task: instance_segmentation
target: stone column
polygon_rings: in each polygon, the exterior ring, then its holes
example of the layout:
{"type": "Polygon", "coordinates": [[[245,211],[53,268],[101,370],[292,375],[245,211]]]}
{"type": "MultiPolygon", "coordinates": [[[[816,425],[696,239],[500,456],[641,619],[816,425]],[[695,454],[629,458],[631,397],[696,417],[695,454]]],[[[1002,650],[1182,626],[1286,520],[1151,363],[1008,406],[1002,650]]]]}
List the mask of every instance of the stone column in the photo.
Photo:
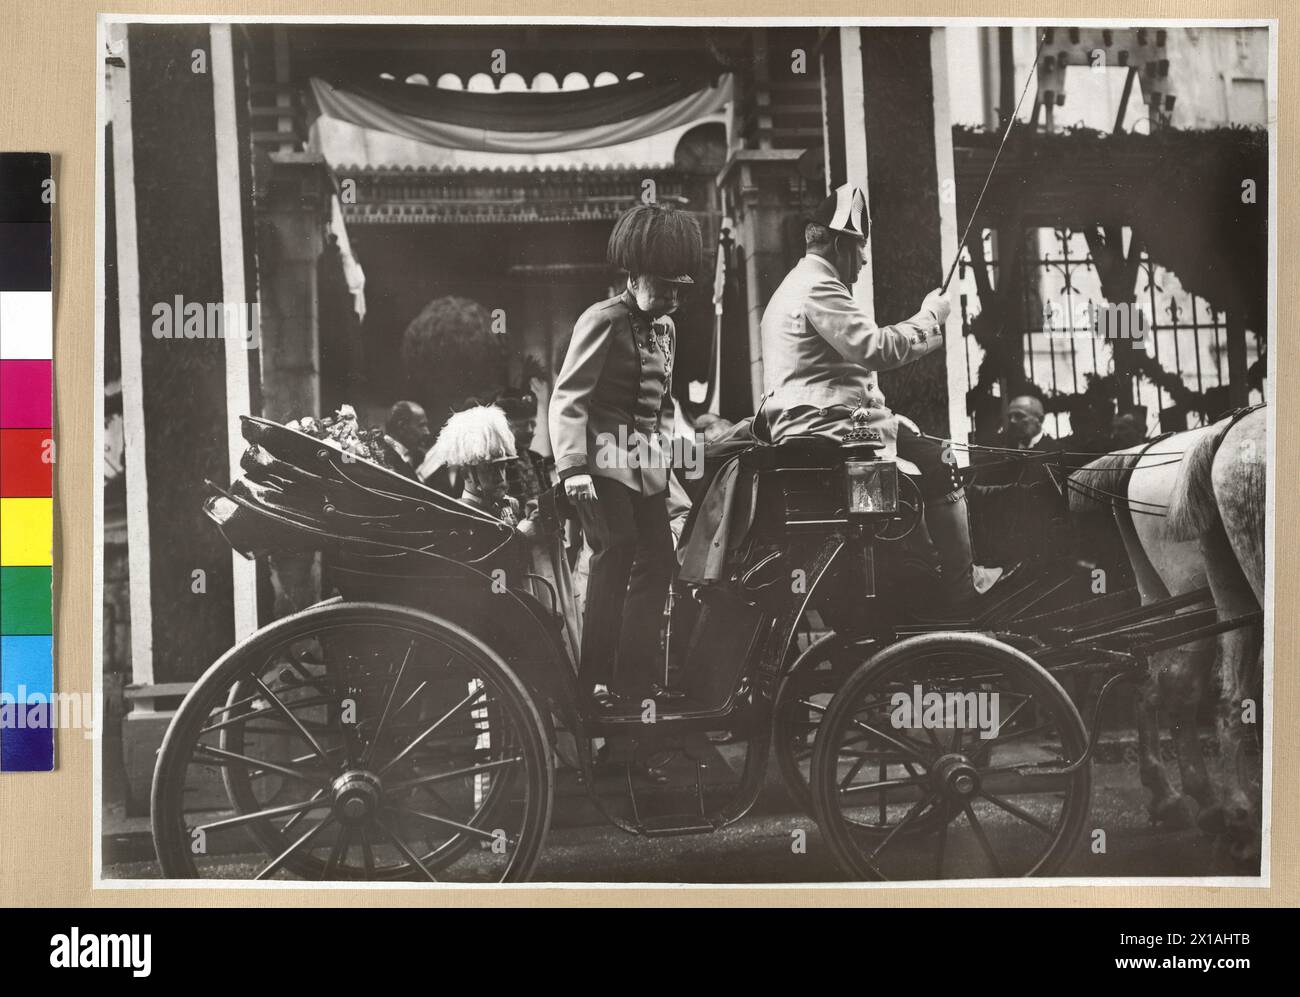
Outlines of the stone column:
{"type": "Polygon", "coordinates": [[[794,263],[803,255],[801,218],[823,196],[819,190],[811,189],[797,168],[803,149],[745,149],[735,151],[719,175],[718,183],[733,214],[733,236],[745,259],[746,313],[748,319],[751,402],[755,409],[763,393],[763,365],[759,323],[769,298],[794,263]]]}
{"type": "MultiPolygon", "coordinates": [[[[307,414],[320,415],[318,261],[325,244],[334,179],[322,156],[291,151],[270,153],[270,174],[258,212],[258,245],[262,336],[260,377],[263,416],[281,422],[307,414]]],[[[276,619],[308,606],[320,599],[320,558],[312,553],[269,557],[269,573],[273,597],[273,614],[276,619]]]]}
{"type": "Polygon", "coordinates": [[[279,152],[270,153],[271,173],[258,213],[258,236],[262,306],[261,380],[264,416],[281,422],[303,414],[320,414],[318,284],[317,263],[325,245],[334,180],[325,160],[315,153],[279,152]]]}
{"type": "MultiPolygon", "coordinates": [[[[869,196],[872,217],[873,291],[876,321],[885,325],[914,315],[927,292],[941,284],[951,259],[944,249],[956,247],[954,200],[951,205],[940,202],[942,196],[955,196],[955,186],[946,195],[941,182],[952,179],[951,142],[940,142],[938,123],[946,126],[948,97],[944,72],[935,73],[936,61],[944,58],[942,45],[933,45],[932,34],[943,29],[924,27],[869,27],[860,30],[869,196]]],[[[879,381],[891,408],[914,419],[924,431],[945,436],[950,431],[949,386],[944,351],[938,351],[897,371],[883,373],[879,381]]],[[[949,323],[948,336],[960,336],[959,322],[949,323]]]]}

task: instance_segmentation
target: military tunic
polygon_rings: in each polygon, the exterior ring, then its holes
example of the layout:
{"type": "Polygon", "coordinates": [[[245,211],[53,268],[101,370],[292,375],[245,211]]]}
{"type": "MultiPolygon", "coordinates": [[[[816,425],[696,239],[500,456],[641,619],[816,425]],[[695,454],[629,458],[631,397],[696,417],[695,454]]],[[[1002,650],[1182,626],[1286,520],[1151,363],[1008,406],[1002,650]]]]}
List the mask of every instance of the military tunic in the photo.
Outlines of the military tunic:
{"type": "Polygon", "coordinates": [[[836,436],[847,424],[851,409],[862,405],[871,414],[868,424],[882,431],[887,454],[895,453],[900,416],[891,412],[879,387],[877,372],[902,366],[944,346],[937,315],[927,309],[898,324],[878,327],[870,320],[829,261],[811,253],[800,260],[774,292],[763,315],[760,328],[763,354],[765,393],[759,414],[766,419],[772,441],[803,434],[836,436]]]}
{"type": "Polygon", "coordinates": [[[591,306],[577,321],[566,357],[554,387],[549,409],[549,423],[557,473],[562,480],[580,473],[614,479],[645,496],[656,495],[667,490],[669,456],[661,450],[660,441],[672,437],[673,407],[670,391],[676,332],[670,316],[652,319],[638,309],[631,293],[626,292],[591,306]]]}

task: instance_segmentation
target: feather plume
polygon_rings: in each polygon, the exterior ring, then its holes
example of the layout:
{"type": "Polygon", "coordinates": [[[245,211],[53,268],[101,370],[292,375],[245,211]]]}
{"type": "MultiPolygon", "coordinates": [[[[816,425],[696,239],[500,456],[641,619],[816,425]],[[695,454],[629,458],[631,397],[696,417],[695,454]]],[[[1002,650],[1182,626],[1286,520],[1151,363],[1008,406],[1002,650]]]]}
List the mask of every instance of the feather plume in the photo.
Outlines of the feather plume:
{"type": "Polygon", "coordinates": [[[511,431],[504,411],[494,406],[475,406],[464,411],[453,414],[442,429],[419,471],[422,479],[442,467],[463,468],[517,456],[511,431]]]}

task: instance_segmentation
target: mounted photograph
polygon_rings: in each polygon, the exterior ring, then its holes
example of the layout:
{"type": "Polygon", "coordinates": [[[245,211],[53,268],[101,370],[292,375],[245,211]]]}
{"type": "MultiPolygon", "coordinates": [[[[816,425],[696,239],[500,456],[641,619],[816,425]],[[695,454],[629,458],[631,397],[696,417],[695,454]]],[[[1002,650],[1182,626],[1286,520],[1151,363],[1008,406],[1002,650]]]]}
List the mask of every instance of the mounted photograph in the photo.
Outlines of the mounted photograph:
{"type": "Polygon", "coordinates": [[[1269,883],[1275,384],[1268,374],[1276,313],[1276,22],[947,20],[190,18],[100,15],[97,422],[104,462],[97,502],[96,886],[237,885],[736,884],[1269,883]]]}

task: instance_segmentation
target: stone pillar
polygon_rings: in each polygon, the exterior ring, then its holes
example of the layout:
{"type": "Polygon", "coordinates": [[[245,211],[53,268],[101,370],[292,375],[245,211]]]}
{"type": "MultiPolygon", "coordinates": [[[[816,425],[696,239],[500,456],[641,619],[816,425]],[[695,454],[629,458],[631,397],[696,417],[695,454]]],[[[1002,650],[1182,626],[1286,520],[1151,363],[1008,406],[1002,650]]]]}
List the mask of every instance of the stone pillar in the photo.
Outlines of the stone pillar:
{"type": "Polygon", "coordinates": [[[130,812],[145,808],[156,754],[173,705],[214,661],[255,624],[256,580],[252,572],[240,570],[228,544],[203,516],[204,480],[228,482],[239,440],[231,435],[239,406],[247,405],[250,368],[255,362],[245,318],[228,325],[227,315],[249,316],[255,304],[254,264],[242,234],[248,225],[247,117],[242,115],[245,56],[240,39],[227,25],[171,24],[114,25],[109,35],[114,54],[108,61],[114,234],[117,323],[104,334],[118,337],[122,368],[122,388],[132,681],[122,694],[132,705],[121,732],[130,812]]]}
{"type": "MultiPolygon", "coordinates": [[[[876,321],[885,325],[914,315],[927,292],[941,284],[951,260],[945,253],[946,243],[955,251],[955,185],[945,193],[941,181],[952,178],[951,142],[940,143],[936,123],[946,123],[948,97],[944,73],[935,74],[935,60],[943,57],[943,45],[934,46],[931,27],[872,27],[860,29],[873,267],[873,293],[876,321]],[[952,205],[941,203],[943,195],[954,198],[952,205]]],[[[937,351],[912,365],[880,375],[880,384],[892,409],[913,418],[924,431],[945,436],[950,431],[949,386],[944,351],[937,351]]],[[[959,322],[949,326],[948,336],[960,336],[959,322]]]]}
{"type": "Polygon", "coordinates": [[[262,328],[261,381],[264,415],[279,422],[305,414],[320,414],[318,284],[317,264],[324,247],[335,181],[324,159],[315,153],[277,152],[270,154],[271,174],[264,198],[259,205],[258,246],[262,299],[261,314],[262,328]]]}
{"type": "Polygon", "coordinates": [[[803,254],[801,218],[824,196],[819,190],[810,188],[797,167],[804,151],[799,149],[744,149],[735,151],[719,175],[718,183],[732,212],[734,238],[745,259],[746,313],[748,321],[751,404],[756,408],[763,392],[763,366],[760,333],[761,316],[771,295],[793,265],[803,254]]]}
{"type": "MultiPolygon", "coordinates": [[[[263,416],[281,422],[307,414],[321,415],[318,262],[324,248],[335,181],[324,159],[315,153],[271,152],[271,171],[258,211],[258,247],[262,305],[261,391],[263,416]]],[[[315,603],[320,597],[320,558],[313,554],[274,555],[268,559],[273,615],[277,619],[315,603]]]]}

